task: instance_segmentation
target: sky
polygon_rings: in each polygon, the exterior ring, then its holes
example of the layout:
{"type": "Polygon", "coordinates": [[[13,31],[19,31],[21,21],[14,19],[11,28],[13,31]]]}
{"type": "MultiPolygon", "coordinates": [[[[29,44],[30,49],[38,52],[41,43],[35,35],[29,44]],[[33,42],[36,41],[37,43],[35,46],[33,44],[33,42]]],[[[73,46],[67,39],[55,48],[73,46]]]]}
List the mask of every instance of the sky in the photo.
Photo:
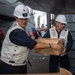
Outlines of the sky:
{"type": "Polygon", "coordinates": [[[34,20],[37,28],[37,19],[40,15],[40,27],[42,24],[46,25],[47,23],[46,12],[39,11],[37,10],[33,10],[33,13],[35,13],[34,16],[34,20]]]}
{"type": "Polygon", "coordinates": [[[38,21],[37,20],[40,15],[40,28],[42,24],[47,25],[47,19],[46,14],[47,16],[46,12],[41,11],[37,10],[35,10],[31,8],[28,6],[27,6],[29,10],[30,13],[32,9],[33,11],[35,24],[36,28],[38,25],[38,21]]]}

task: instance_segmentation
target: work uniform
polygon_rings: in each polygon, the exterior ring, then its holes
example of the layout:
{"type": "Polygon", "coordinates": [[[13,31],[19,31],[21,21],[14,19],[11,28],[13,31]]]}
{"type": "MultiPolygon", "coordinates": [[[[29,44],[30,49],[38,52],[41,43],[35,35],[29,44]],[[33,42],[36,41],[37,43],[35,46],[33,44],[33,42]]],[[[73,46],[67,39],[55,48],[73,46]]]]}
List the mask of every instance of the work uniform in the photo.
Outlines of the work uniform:
{"type": "Polygon", "coordinates": [[[25,30],[19,26],[17,22],[14,22],[13,24],[9,29],[4,40],[1,52],[1,71],[5,73],[8,72],[12,73],[11,72],[11,70],[16,73],[20,73],[23,72],[21,73],[25,72],[23,73],[27,72],[27,65],[26,67],[27,63],[27,62],[29,54],[29,50],[34,48],[34,46],[38,43],[36,42],[29,37],[26,32],[26,30],[25,30]],[[5,68],[6,65],[7,68],[5,68]],[[20,71],[22,72],[19,72],[20,71]]]}
{"type": "Polygon", "coordinates": [[[73,43],[72,37],[68,29],[66,28],[65,28],[60,32],[57,31],[55,27],[51,28],[46,32],[46,34],[44,36],[44,38],[61,38],[65,40],[65,46],[67,49],[66,53],[64,53],[64,54],[60,56],[50,55],[49,68],[49,72],[57,72],[58,71],[58,67],[62,67],[68,69],[69,71],[70,65],[67,53],[71,48],[73,43]]]}

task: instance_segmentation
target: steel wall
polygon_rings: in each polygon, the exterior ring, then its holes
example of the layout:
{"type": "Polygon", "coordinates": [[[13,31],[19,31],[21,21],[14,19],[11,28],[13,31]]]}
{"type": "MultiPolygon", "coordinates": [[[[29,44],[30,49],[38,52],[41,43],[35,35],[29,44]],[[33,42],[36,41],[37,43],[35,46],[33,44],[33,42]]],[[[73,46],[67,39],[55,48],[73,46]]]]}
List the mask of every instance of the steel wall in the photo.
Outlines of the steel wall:
{"type": "Polygon", "coordinates": [[[71,49],[68,53],[69,58],[70,62],[70,70],[74,75],[75,73],[75,14],[68,14],[64,15],[66,16],[68,24],[66,26],[70,31],[72,35],[73,39],[73,44],[71,49]]]}

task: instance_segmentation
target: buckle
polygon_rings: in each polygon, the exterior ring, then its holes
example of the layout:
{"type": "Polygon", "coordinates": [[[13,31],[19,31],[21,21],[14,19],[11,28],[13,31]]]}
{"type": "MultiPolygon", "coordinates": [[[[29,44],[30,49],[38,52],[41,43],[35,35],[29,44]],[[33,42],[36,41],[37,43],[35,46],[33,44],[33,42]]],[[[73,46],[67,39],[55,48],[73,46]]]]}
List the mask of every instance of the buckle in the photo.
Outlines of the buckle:
{"type": "Polygon", "coordinates": [[[9,61],[9,63],[15,63],[15,61],[9,61]]]}

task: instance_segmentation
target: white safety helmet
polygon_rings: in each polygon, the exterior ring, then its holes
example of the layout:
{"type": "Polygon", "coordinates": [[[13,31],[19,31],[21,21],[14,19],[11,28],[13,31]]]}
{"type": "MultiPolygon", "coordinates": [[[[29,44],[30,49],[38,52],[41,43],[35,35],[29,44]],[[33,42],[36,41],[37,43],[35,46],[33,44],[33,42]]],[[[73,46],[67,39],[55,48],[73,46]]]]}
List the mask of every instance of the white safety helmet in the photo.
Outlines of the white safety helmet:
{"type": "Polygon", "coordinates": [[[55,20],[56,21],[62,23],[67,24],[66,17],[63,15],[61,14],[57,16],[55,20]]]}
{"type": "Polygon", "coordinates": [[[14,14],[13,15],[19,18],[24,18],[22,19],[26,18],[29,18],[29,11],[27,7],[23,5],[19,5],[15,7],[14,14]]]}

